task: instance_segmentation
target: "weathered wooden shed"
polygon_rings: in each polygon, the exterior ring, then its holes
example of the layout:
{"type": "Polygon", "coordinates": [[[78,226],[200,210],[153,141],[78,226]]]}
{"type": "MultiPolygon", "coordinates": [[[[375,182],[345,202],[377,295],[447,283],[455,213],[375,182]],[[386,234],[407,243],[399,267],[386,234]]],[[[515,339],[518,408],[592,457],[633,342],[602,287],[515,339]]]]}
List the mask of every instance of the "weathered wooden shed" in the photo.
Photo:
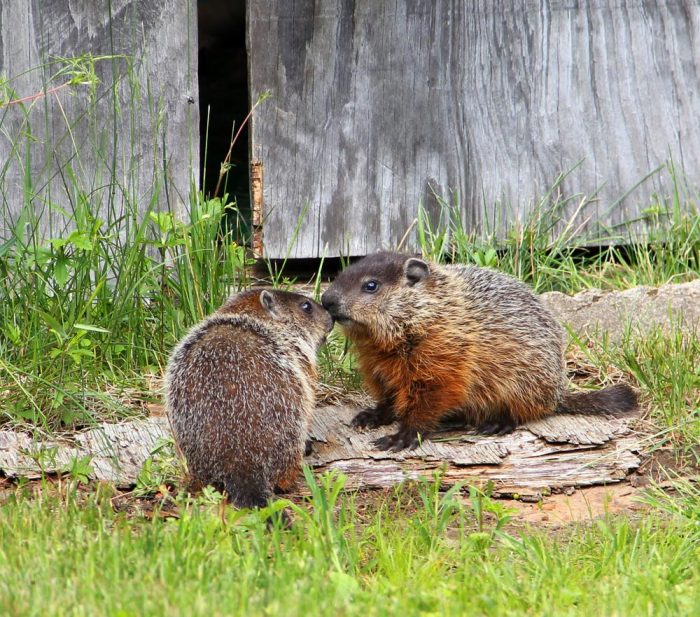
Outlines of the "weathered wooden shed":
{"type": "MultiPolygon", "coordinates": [[[[700,177],[700,0],[469,0],[323,0],[183,0],[97,0],[93,2],[12,0],[0,3],[0,75],[12,80],[3,83],[1,101],[42,94],[28,103],[0,106],[0,205],[4,214],[16,215],[29,199],[47,230],[71,208],[72,186],[87,187],[89,198],[111,208],[158,206],[184,213],[189,190],[199,180],[200,126],[199,89],[203,90],[202,118],[211,102],[209,167],[215,172],[223,155],[212,146],[217,139],[227,148],[231,120],[242,121],[239,100],[252,104],[262,92],[271,92],[252,118],[248,161],[244,147],[236,170],[263,170],[256,197],[266,256],[297,258],[362,254],[397,244],[414,222],[421,204],[436,221],[444,203],[455,205],[467,229],[493,228],[525,216],[534,197],[543,193],[560,173],[573,169],[559,188],[566,194],[598,194],[584,216],[613,225],[637,216],[652,194],[669,189],[669,173],[662,168],[618,203],[618,199],[669,159],[694,188],[700,177]],[[100,87],[74,87],[54,92],[71,74],[56,75],[67,59],[86,53],[110,58],[94,61],[100,87]],[[210,48],[203,83],[198,83],[198,57],[214,36],[229,43],[210,48]],[[291,242],[296,223],[300,225],[297,241],[291,242]]],[[[0,233],[4,238],[12,216],[3,216],[0,233]]]]}
{"type": "Polygon", "coordinates": [[[658,172],[615,207],[616,200],[670,158],[693,187],[700,182],[700,8],[699,0],[471,0],[404,0],[369,2],[346,0],[250,0],[247,6],[251,96],[270,90],[271,94],[252,121],[252,157],[264,164],[264,244],[269,257],[286,255],[293,226],[306,208],[297,244],[290,247],[292,257],[358,255],[396,245],[415,219],[420,203],[436,218],[440,208],[436,195],[458,206],[467,228],[524,216],[534,196],[544,193],[559,173],[575,168],[560,187],[567,194],[599,194],[586,215],[613,225],[638,215],[654,191],[668,190],[668,173],[658,172]]]}

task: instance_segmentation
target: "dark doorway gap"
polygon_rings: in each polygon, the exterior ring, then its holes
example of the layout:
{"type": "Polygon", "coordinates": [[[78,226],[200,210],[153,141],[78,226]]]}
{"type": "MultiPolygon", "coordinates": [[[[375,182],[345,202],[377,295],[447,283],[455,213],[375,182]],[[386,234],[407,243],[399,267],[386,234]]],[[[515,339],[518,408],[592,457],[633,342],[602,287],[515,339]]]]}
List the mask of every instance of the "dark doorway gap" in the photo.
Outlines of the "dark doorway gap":
{"type": "MultiPolygon", "coordinates": [[[[237,130],[249,111],[248,61],[246,45],[246,0],[198,0],[197,5],[198,10],[200,126],[200,183],[205,195],[212,197],[219,177],[220,169],[228,151],[233,133],[237,130]]],[[[230,202],[235,199],[245,227],[249,227],[250,215],[249,159],[249,139],[247,127],[244,127],[232,151],[231,167],[219,193],[228,193],[230,202]]]]}
{"type": "MultiPolygon", "coordinates": [[[[320,272],[322,282],[326,283],[332,281],[339,272],[349,264],[360,259],[364,256],[352,256],[348,258],[325,258],[322,264],[320,259],[316,258],[290,259],[286,261],[281,259],[263,260],[258,261],[253,273],[263,283],[269,283],[269,271],[284,271],[284,275],[289,279],[299,283],[311,283],[320,272]]],[[[635,264],[636,248],[626,245],[600,245],[598,246],[585,246],[574,248],[569,256],[579,267],[583,267],[601,257],[608,257],[614,263],[635,264]],[[612,254],[606,255],[611,248],[615,249],[612,254]]],[[[506,249],[496,249],[499,257],[506,253],[506,249]]],[[[453,263],[449,256],[445,256],[443,260],[447,263],[453,263]]],[[[419,252],[414,255],[420,257],[419,252]]]]}

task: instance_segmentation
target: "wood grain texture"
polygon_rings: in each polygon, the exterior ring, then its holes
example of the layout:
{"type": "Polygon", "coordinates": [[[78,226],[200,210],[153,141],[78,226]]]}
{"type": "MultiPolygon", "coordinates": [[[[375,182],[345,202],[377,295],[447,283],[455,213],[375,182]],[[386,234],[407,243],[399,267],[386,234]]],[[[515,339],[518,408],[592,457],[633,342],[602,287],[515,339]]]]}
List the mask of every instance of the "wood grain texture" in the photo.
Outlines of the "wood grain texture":
{"type": "MultiPolygon", "coordinates": [[[[252,156],[265,164],[265,244],[268,257],[285,257],[295,222],[308,207],[292,257],[350,254],[359,255],[397,245],[415,217],[421,202],[436,220],[441,210],[435,195],[460,204],[462,218],[469,229],[522,219],[535,196],[544,193],[559,173],[577,167],[561,186],[565,195],[600,193],[585,215],[612,225],[632,218],[644,208],[652,192],[668,190],[670,180],[666,171],[658,173],[611,210],[616,200],[670,157],[694,187],[700,178],[700,0],[503,0],[418,0],[366,2],[347,0],[251,0],[248,7],[251,98],[268,89],[273,93],[253,119],[252,156]]],[[[572,214],[577,204],[571,203],[566,214],[572,214]]]]}
{"type": "Polygon", "coordinates": [[[15,95],[0,94],[6,99],[35,95],[67,81],[71,76],[55,76],[63,64],[55,59],[91,55],[125,56],[95,63],[99,82],[93,101],[88,86],[72,86],[24,104],[0,107],[0,208],[7,214],[0,223],[0,237],[5,237],[28,195],[22,186],[30,182],[34,193],[30,201],[46,235],[60,234],[66,221],[56,207],[71,212],[78,195],[72,190],[76,185],[99,210],[103,219],[119,217],[127,208],[127,203],[143,212],[154,194],[156,207],[183,212],[193,175],[198,178],[199,161],[196,8],[195,0],[97,0],[86,2],[67,0],[14,0],[0,3],[0,72],[15,95]],[[111,201],[113,213],[106,212],[111,201]]]}
{"type": "Polygon", "coordinates": [[[0,470],[8,477],[38,478],[43,473],[54,473],[65,471],[74,459],[89,456],[92,469],[91,479],[110,481],[121,487],[133,486],[143,465],[160,439],[172,437],[168,422],[164,416],[118,424],[102,424],[95,428],[77,434],[72,437],[55,440],[34,441],[27,434],[8,430],[0,430],[0,470]]]}
{"type": "Polygon", "coordinates": [[[629,472],[639,466],[640,438],[629,428],[633,418],[622,419],[599,416],[555,415],[544,420],[521,427],[509,435],[488,437],[474,435],[462,430],[448,430],[433,434],[417,448],[396,453],[377,451],[371,444],[373,440],[396,430],[397,425],[361,432],[350,427],[350,422],[358,410],[348,407],[326,407],[316,410],[309,435],[313,441],[313,452],[305,461],[319,471],[338,470],[348,475],[347,488],[388,488],[406,479],[429,478],[439,469],[443,469],[443,484],[449,486],[458,482],[484,483],[490,480],[494,481],[494,494],[498,496],[514,496],[536,499],[553,490],[614,483],[623,480],[629,472]]]}

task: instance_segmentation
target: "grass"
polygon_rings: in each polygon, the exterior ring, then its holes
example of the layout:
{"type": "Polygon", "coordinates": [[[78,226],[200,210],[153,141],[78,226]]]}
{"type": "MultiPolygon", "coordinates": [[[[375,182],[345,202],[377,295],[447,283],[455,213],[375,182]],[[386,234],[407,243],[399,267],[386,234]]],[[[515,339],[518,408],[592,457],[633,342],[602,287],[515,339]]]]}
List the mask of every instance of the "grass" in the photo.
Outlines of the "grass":
{"type": "Polygon", "coordinates": [[[32,496],[28,488],[15,490],[0,507],[0,613],[8,615],[330,615],[525,615],[692,615],[700,610],[700,493],[688,483],[680,499],[652,498],[655,508],[638,520],[608,517],[556,533],[497,525],[492,515],[479,531],[477,507],[455,490],[441,494],[438,482],[426,482],[390,493],[369,508],[360,506],[356,495],[341,493],[343,478],[325,476],[312,483],[309,501],[295,506],[296,525],[290,530],[267,529],[261,513],[223,509],[216,504],[176,497],[177,507],[124,511],[113,507],[114,496],[107,486],[84,494],[71,486],[44,487],[32,496]]]}
{"type": "MultiPolygon", "coordinates": [[[[653,194],[637,219],[627,221],[613,228],[591,225],[592,209],[598,205],[595,196],[567,196],[562,193],[562,184],[571,171],[561,174],[541,197],[533,202],[522,220],[516,216],[506,217],[506,224],[489,218],[504,213],[498,207],[485,209],[482,225],[473,230],[465,228],[459,204],[450,204],[438,197],[442,212],[438,221],[431,221],[426,211],[420,208],[416,228],[417,241],[423,255],[437,261],[453,261],[497,268],[530,284],[536,292],[559,291],[572,294],[589,288],[624,289],[639,285],[658,285],[697,278],[700,274],[700,213],[698,209],[698,195],[689,188],[671,161],[661,169],[670,177],[672,187],[668,195],[653,194]]],[[[617,207],[613,203],[607,210],[617,207]]]]}
{"type": "MultiPolygon", "coordinates": [[[[136,412],[131,401],[149,396],[147,374],[160,374],[170,349],[187,327],[218,307],[229,294],[247,283],[246,268],[250,262],[239,228],[236,205],[224,195],[210,200],[192,190],[186,221],[179,217],[172,206],[167,169],[154,164],[152,183],[146,187],[139,184],[141,170],[130,165],[122,177],[113,164],[110,177],[90,176],[87,161],[109,161],[118,147],[106,144],[97,119],[111,101],[115,113],[137,114],[141,128],[165,140],[159,106],[143,110],[132,62],[122,57],[83,57],[74,59],[55,59],[40,68],[48,81],[46,96],[20,97],[12,90],[12,80],[0,81],[0,118],[20,118],[19,124],[8,123],[1,136],[13,144],[10,158],[0,167],[0,209],[7,234],[0,244],[0,390],[3,402],[0,422],[29,423],[49,430],[82,426],[98,419],[123,417],[136,412]],[[41,103],[70,87],[80,102],[74,118],[64,114],[65,134],[54,142],[41,138],[49,110],[41,103]],[[23,174],[23,206],[18,208],[13,198],[13,174],[23,174]],[[133,106],[120,110],[113,94],[119,87],[131,92],[133,106]],[[105,62],[113,67],[113,83],[101,83],[96,74],[105,62]],[[38,183],[44,177],[61,178],[61,183],[38,183]],[[32,168],[32,159],[47,161],[41,169],[32,168]],[[70,204],[68,208],[57,207],[58,202],[70,204]]],[[[133,152],[135,138],[126,144],[133,152]]]]}
{"type": "Polygon", "coordinates": [[[676,324],[668,334],[657,329],[643,335],[636,334],[628,330],[618,345],[609,344],[605,336],[596,342],[578,340],[574,335],[573,352],[574,364],[578,364],[578,368],[588,366],[588,380],[602,384],[612,375],[619,375],[639,388],[644,401],[650,408],[650,418],[659,429],[654,439],[655,447],[672,446],[676,451],[688,454],[695,458],[695,464],[700,464],[700,353],[700,339],[683,328],[680,324],[676,324]]]}

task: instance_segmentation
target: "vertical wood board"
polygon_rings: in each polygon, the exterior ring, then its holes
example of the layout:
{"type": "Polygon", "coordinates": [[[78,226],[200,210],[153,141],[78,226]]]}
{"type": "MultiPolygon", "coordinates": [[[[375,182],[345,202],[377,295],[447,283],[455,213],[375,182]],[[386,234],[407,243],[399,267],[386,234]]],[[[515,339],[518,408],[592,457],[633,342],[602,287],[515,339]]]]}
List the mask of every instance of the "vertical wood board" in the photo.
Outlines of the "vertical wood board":
{"type": "Polygon", "coordinates": [[[0,95],[2,103],[48,91],[48,95],[0,107],[0,205],[3,215],[0,225],[0,238],[8,237],[25,204],[33,210],[43,237],[64,234],[81,193],[104,220],[114,221],[131,208],[143,213],[150,205],[161,210],[170,208],[183,214],[192,179],[198,177],[199,160],[196,7],[195,0],[172,2],[165,0],[96,0],[84,3],[67,0],[12,0],[0,3],[0,75],[7,81],[0,95]],[[99,81],[94,90],[82,83],[53,90],[73,77],[65,70],[70,63],[59,58],[75,58],[87,54],[112,57],[94,62],[99,81]]]}
{"type": "MultiPolygon", "coordinates": [[[[582,215],[612,226],[640,215],[654,191],[669,192],[670,172],[661,169],[616,206],[616,201],[652,171],[670,159],[693,187],[700,184],[700,0],[503,1],[417,0],[358,2],[351,0],[250,0],[248,10],[251,98],[269,89],[272,94],[252,119],[252,159],[264,163],[265,249],[269,257],[285,257],[295,225],[305,211],[298,240],[291,248],[291,257],[359,255],[397,244],[411,225],[421,203],[436,222],[442,209],[436,195],[458,206],[467,229],[498,228],[527,216],[535,196],[545,193],[559,173],[572,170],[560,187],[565,195],[598,193],[596,201],[582,215]]],[[[572,216],[579,202],[572,199],[563,216],[572,216]]]]}

